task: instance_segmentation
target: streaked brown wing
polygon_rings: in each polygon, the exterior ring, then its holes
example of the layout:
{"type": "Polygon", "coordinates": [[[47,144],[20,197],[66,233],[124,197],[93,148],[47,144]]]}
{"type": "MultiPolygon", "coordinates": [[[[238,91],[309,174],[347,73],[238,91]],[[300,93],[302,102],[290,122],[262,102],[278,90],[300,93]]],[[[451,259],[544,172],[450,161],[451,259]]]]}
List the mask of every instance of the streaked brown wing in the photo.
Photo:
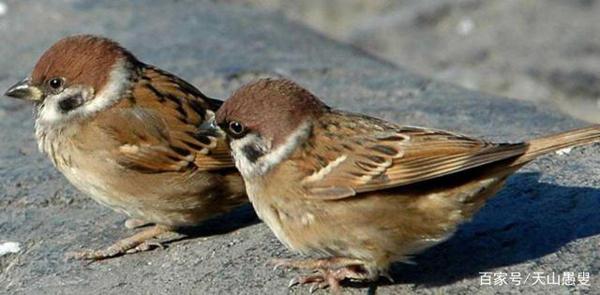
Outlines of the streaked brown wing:
{"type": "Polygon", "coordinates": [[[172,75],[154,68],[147,68],[133,88],[129,100],[111,109],[110,122],[102,122],[121,145],[115,152],[119,163],[131,169],[135,169],[148,173],[155,173],[188,169],[211,170],[234,166],[224,135],[212,122],[215,110],[222,102],[208,98],[195,88],[184,81],[172,75]],[[129,128],[121,128],[127,124],[129,128]]]}
{"type": "Polygon", "coordinates": [[[301,156],[304,160],[294,161],[305,175],[302,182],[309,194],[317,198],[336,199],[352,196],[359,192],[370,191],[405,185],[443,176],[522,154],[528,146],[524,143],[508,144],[497,144],[445,131],[415,127],[403,127],[365,116],[332,112],[321,118],[320,127],[315,129],[301,156]]]}

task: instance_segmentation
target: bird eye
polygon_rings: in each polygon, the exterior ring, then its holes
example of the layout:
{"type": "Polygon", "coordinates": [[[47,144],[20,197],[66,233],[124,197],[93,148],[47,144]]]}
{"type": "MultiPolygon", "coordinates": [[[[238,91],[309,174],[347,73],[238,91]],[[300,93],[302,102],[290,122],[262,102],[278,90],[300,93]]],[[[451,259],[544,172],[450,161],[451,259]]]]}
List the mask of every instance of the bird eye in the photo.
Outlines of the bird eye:
{"type": "Polygon", "coordinates": [[[63,85],[64,83],[64,79],[60,78],[53,78],[48,81],[48,85],[53,89],[56,90],[60,89],[63,85]]]}
{"type": "Polygon", "coordinates": [[[235,121],[232,121],[230,122],[228,127],[230,131],[233,135],[242,135],[245,130],[244,126],[240,123],[235,121]]]}

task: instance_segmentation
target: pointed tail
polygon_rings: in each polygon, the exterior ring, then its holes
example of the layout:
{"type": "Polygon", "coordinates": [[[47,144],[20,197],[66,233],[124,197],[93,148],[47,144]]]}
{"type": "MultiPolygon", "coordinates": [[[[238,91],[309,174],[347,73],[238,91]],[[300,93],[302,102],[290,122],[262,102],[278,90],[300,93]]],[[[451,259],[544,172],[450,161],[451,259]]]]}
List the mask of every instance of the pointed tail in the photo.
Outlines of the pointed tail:
{"type": "Polygon", "coordinates": [[[595,125],[587,127],[564,132],[535,139],[530,141],[527,151],[514,162],[513,165],[518,164],[522,164],[531,161],[540,156],[548,153],[562,149],[596,142],[600,142],[600,125],[595,125]]]}

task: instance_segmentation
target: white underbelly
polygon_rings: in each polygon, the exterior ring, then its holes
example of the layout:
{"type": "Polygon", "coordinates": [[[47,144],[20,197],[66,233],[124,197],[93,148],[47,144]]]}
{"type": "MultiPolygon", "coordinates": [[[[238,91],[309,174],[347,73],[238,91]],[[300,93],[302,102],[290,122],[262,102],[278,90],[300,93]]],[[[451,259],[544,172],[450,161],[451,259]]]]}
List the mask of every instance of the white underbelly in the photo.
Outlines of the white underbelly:
{"type": "Polygon", "coordinates": [[[72,168],[61,171],[65,176],[74,186],[97,202],[118,212],[130,215],[139,215],[130,211],[135,211],[131,205],[123,201],[127,199],[126,196],[118,196],[119,192],[109,186],[101,177],[97,177],[93,174],[76,168],[72,168]]]}
{"type": "Polygon", "coordinates": [[[289,218],[285,214],[278,210],[276,205],[267,201],[267,198],[261,198],[260,194],[252,184],[247,183],[246,186],[248,195],[250,200],[257,215],[270,229],[279,241],[291,250],[298,250],[291,241],[283,228],[283,222],[286,222],[285,218],[289,218]]]}

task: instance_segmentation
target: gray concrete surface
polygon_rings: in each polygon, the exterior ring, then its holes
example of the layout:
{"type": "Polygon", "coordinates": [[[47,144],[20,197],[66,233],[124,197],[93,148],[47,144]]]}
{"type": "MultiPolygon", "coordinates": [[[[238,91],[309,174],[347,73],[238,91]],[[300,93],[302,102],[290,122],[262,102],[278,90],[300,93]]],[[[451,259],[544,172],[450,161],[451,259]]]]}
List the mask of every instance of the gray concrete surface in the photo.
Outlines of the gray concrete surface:
{"type": "MultiPolygon", "coordinates": [[[[363,112],[399,122],[456,130],[497,140],[517,140],[586,124],[561,115],[554,109],[469,91],[423,78],[370,57],[359,51],[327,39],[280,16],[248,8],[209,1],[133,1],[128,4],[90,0],[52,1],[15,0],[5,2],[7,10],[0,18],[0,88],[5,88],[28,72],[42,51],[60,37],[77,32],[98,33],[117,39],[144,60],[174,72],[194,83],[209,96],[224,97],[240,84],[260,76],[282,75],[296,80],[336,107],[363,112]]],[[[215,220],[193,231],[193,238],[173,242],[167,249],[126,256],[90,264],[64,260],[65,252],[86,247],[101,247],[131,233],[122,226],[124,217],[98,205],[74,189],[37,150],[34,140],[30,105],[2,97],[0,104],[0,240],[21,242],[21,252],[0,257],[0,293],[9,294],[269,294],[307,294],[307,287],[288,290],[285,286],[294,273],[274,272],[263,264],[272,256],[291,256],[263,224],[257,222],[249,208],[243,208],[227,217],[215,220]]],[[[600,292],[600,257],[597,251],[600,240],[600,157],[600,145],[578,148],[565,155],[551,155],[538,160],[510,179],[507,187],[452,239],[416,257],[417,265],[396,265],[393,270],[394,283],[381,282],[378,288],[360,285],[346,289],[347,294],[365,294],[376,290],[380,294],[519,294],[591,294],[600,292]],[[590,286],[566,286],[532,285],[531,279],[519,285],[481,286],[479,272],[519,272],[523,278],[537,272],[560,274],[564,272],[590,272],[590,286]]]]}
{"type": "Polygon", "coordinates": [[[554,104],[561,110],[576,117],[593,122],[600,123],[600,75],[598,71],[600,64],[600,24],[597,20],[600,13],[600,1],[593,0],[354,0],[216,0],[251,5],[261,9],[279,11],[294,20],[340,40],[361,48],[392,62],[431,77],[473,89],[498,95],[554,104]]]}

